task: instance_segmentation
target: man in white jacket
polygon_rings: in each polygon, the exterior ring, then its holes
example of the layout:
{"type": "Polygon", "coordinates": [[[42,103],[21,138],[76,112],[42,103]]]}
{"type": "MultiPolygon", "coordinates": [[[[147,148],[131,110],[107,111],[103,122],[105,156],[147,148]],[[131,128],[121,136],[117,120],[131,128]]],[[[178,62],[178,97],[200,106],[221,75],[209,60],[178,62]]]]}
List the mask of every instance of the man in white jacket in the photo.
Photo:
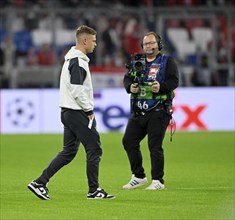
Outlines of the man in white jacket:
{"type": "Polygon", "coordinates": [[[60,81],[60,95],[61,121],[64,126],[64,144],[63,149],[50,163],[38,178],[28,184],[28,188],[37,196],[41,199],[45,200],[49,200],[51,199],[48,194],[47,184],[52,176],[64,166],[71,162],[77,154],[78,148],[81,142],[84,145],[86,153],[86,159],[87,165],[86,169],[87,173],[88,183],[89,190],[87,196],[88,199],[105,199],[116,198],[112,195],[110,195],[100,188],[98,180],[100,158],[102,154],[102,150],[100,146],[100,136],[96,129],[96,122],[93,111],[94,107],[93,90],[90,72],[88,63],[89,63],[88,53],[92,53],[96,46],[96,31],[84,25],[78,28],[76,32],[76,45],[71,48],[65,56],[65,61],[62,69],[60,81]]]}

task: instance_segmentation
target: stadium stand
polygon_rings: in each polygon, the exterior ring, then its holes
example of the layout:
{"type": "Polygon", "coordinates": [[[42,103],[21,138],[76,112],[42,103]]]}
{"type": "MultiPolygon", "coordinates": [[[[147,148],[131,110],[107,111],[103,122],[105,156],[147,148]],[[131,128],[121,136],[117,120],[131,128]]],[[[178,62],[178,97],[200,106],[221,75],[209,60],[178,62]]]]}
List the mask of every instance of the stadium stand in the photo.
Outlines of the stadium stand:
{"type": "Polygon", "coordinates": [[[75,36],[74,30],[62,29],[58,29],[60,30],[56,30],[55,35],[55,42],[57,46],[64,46],[72,44],[74,42],[75,36]]]}
{"type": "Polygon", "coordinates": [[[193,58],[191,56],[195,54],[196,54],[197,50],[197,46],[195,42],[193,41],[179,41],[176,46],[178,55],[178,59],[182,60],[186,60],[191,58],[189,57],[193,58]]]}
{"type": "MultiPolygon", "coordinates": [[[[98,44],[94,54],[92,55],[90,64],[95,67],[106,67],[123,68],[130,58],[130,53],[141,52],[140,43],[143,34],[148,31],[155,31],[162,36],[164,45],[163,52],[172,55],[178,63],[181,71],[182,78],[190,79],[190,75],[198,68],[198,62],[203,54],[208,56],[210,68],[215,75],[221,68],[229,73],[227,79],[223,79],[229,85],[234,85],[235,39],[235,32],[232,26],[235,22],[235,5],[233,1],[212,1],[210,6],[207,5],[207,1],[171,1],[122,1],[116,0],[115,2],[105,1],[97,1],[93,0],[89,1],[89,9],[87,1],[79,1],[79,8],[77,1],[70,0],[64,1],[60,0],[54,1],[42,1],[38,0],[32,1],[20,0],[22,1],[5,1],[0,3],[0,15],[2,19],[0,26],[0,45],[7,36],[13,39],[15,51],[12,48],[12,66],[7,68],[12,68],[12,72],[25,72],[34,71],[40,73],[36,70],[42,67],[37,58],[43,44],[48,44],[55,56],[55,62],[51,67],[47,67],[48,77],[50,83],[47,82],[46,75],[42,77],[46,83],[40,82],[34,87],[46,85],[58,86],[51,77],[54,73],[55,67],[59,67],[63,62],[63,56],[69,48],[75,42],[74,29],[81,24],[85,24],[93,26],[98,31],[97,42],[98,44]],[[12,23],[12,18],[19,19],[19,26],[12,23]],[[103,7],[108,5],[112,9],[108,11],[103,7]],[[118,10],[112,10],[113,6],[118,7],[118,10]],[[19,58],[23,61],[19,63],[19,58]]],[[[190,80],[182,81],[180,86],[192,86],[190,80]]],[[[10,86],[23,87],[23,81],[17,85],[17,83],[9,83],[10,86]]],[[[5,48],[1,48],[4,56],[6,56],[5,48]]],[[[0,69],[3,73],[5,64],[0,69]]],[[[9,79],[11,81],[11,75],[9,79]]]]}
{"type": "Polygon", "coordinates": [[[43,44],[52,44],[53,40],[53,34],[51,30],[40,29],[37,29],[33,30],[31,34],[32,36],[32,40],[34,45],[37,46],[41,46],[43,44]]]}
{"type": "Polygon", "coordinates": [[[33,46],[33,44],[30,33],[27,31],[19,31],[14,33],[14,43],[16,47],[17,52],[21,54],[27,54],[28,50],[33,46]]]}
{"type": "Polygon", "coordinates": [[[173,27],[175,28],[168,28],[167,31],[168,38],[171,40],[175,47],[177,47],[178,42],[185,42],[189,41],[189,33],[187,29],[185,28],[177,27],[173,27]]]}
{"type": "Polygon", "coordinates": [[[213,33],[211,28],[203,27],[195,27],[191,29],[191,32],[193,40],[196,44],[197,48],[199,48],[202,52],[206,52],[208,50],[208,46],[212,41],[213,33]]]}

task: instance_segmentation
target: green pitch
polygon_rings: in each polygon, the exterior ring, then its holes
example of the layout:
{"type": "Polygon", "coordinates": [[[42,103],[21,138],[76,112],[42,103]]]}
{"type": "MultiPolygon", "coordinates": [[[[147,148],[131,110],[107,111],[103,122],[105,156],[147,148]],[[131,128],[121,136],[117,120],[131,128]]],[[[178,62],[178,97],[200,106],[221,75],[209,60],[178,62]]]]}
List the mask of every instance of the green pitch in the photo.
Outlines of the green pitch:
{"type": "MultiPolygon", "coordinates": [[[[234,166],[234,132],[227,132],[183,133],[177,132],[173,138],[173,142],[169,141],[169,136],[168,132],[164,143],[165,155],[165,184],[167,189],[163,191],[147,191],[142,188],[126,191],[121,189],[130,179],[131,175],[126,155],[121,143],[122,133],[101,134],[103,153],[100,169],[100,185],[108,192],[116,196],[116,200],[86,200],[87,182],[85,171],[85,155],[83,146],[81,145],[76,158],[53,177],[48,185],[50,191],[51,201],[40,200],[27,189],[27,184],[38,176],[51,159],[61,150],[62,135],[1,135],[1,206],[0,219],[109,219],[184,219],[188,220],[193,219],[234,219],[234,207],[235,203],[234,194],[235,185],[234,166]]],[[[142,144],[144,164],[149,182],[150,180],[150,164],[146,141],[145,139],[142,144]]]]}

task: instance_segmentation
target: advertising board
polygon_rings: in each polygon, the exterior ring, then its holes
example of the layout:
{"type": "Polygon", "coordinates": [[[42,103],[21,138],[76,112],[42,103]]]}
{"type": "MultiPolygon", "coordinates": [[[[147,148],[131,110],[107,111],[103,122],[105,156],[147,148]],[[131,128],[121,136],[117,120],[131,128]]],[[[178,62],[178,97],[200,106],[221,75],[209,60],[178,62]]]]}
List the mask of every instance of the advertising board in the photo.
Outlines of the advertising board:
{"type": "MultiPolygon", "coordinates": [[[[60,109],[58,105],[59,101],[59,89],[17,89],[15,90],[0,90],[1,122],[1,133],[5,134],[30,133],[60,133],[64,130],[60,120],[60,109]]],[[[175,98],[173,104],[174,113],[173,116],[176,126],[177,131],[224,131],[235,130],[234,105],[234,88],[228,87],[226,88],[178,88],[175,92],[175,98]]],[[[97,122],[97,129],[101,132],[117,131],[124,132],[130,112],[130,105],[129,96],[123,88],[105,89],[98,89],[94,91],[95,105],[94,110],[97,122]]]]}

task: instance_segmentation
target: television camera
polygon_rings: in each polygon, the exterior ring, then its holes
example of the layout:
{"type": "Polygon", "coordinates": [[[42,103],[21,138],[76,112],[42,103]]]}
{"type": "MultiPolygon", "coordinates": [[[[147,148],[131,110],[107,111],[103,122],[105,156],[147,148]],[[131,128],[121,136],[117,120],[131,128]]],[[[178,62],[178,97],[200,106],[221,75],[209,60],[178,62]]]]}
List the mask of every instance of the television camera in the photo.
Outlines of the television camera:
{"type": "Polygon", "coordinates": [[[128,66],[127,64],[126,67],[129,71],[131,74],[131,75],[135,77],[134,82],[135,83],[139,83],[141,76],[142,78],[145,74],[146,60],[146,54],[137,54],[132,56],[131,62],[128,66]]]}

